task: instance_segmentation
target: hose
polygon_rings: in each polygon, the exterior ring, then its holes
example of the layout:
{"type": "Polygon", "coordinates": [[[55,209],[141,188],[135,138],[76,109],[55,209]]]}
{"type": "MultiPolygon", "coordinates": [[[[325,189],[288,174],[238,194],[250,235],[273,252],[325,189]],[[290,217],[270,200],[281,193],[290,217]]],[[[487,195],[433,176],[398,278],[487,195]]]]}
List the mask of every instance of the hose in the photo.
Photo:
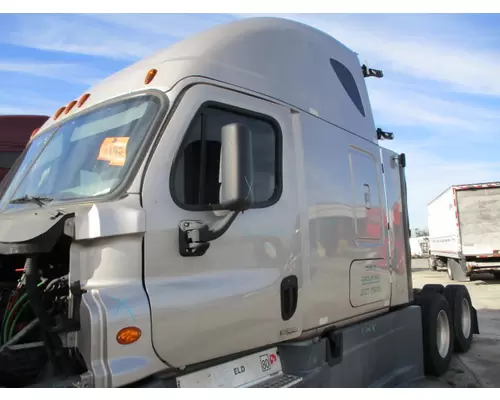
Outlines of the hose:
{"type": "MultiPolygon", "coordinates": [[[[7,307],[6,307],[3,315],[2,324],[2,328],[5,326],[8,316],[14,305],[16,300],[19,295],[21,290],[21,286],[19,284],[18,286],[15,290],[10,297],[7,307]]],[[[0,343],[2,338],[0,334],[0,343]]]]}
{"type": "Polygon", "coordinates": [[[6,343],[8,339],[7,333],[8,331],[9,321],[11,321],[11,318],[14,312],[20,304],[24,303],[24,301],[27,297],[27,294],[25,293],[17,300],[11,308],[8,313],[6,313],[7,316],[4,321],[3,326],[2,343],[6,343]]]}
{"type": "MultiPolygon", "coordinates": [[[[22,306],[19,311],[12,323],[10,327],[9,333],[7,337],[7,340],[3,339],[5,340],[5,343],[12,338],[15,332],[15,329],[16,325],[24,310],[29,306],[29,302],[27,300],[22,306]]],[[[5,334],[6,328],[4,331],[4,336],[5,334]]]]}
{"type": "Polygon", "coordinates": [[[32,330],[37,325],[39,321],[36,319],[32,321],[6,343],[1,346],[0,349],[0,353],[2,352],[10,346],[15,344],[16,343],[24,336],[32,330]]]}
{"type": "MultiPolygon", "coordinates": [[[[24,299],[27,299],[27,293],[25,293],[16,300],[11,308],[4,315],[4,319],[2,325],[3,333],[0,339],[0,343],[6,343],[13,334],[7,335],[7,332],[9,332],[9,322],[12,321],[12,317],[15,313],[19,305],[23,304],[22,307],[12,325],[10,325],[12,330],[20,315],[25,308],[29,301],[24,299]]],[[[39,287],[43,285],[44,282],[40,282],[37,286],[39,287]]]]}

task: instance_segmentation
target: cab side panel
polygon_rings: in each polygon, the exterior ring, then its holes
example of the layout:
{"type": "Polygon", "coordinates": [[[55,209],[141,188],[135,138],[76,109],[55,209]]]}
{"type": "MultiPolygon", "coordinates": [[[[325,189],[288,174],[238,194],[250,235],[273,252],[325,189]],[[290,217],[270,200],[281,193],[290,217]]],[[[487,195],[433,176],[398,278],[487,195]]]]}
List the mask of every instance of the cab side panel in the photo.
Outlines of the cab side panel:
{"type": "Polygon", "coordinates": [[[309,224],[310,282],[308,309],[304,316],[304,329],[345,321],[369,313],[380,311],[388,307],[390,300],[390,272],[388,268],[388,247],[386,242],[385,213],[385,202],[378,145],[312,116],[305,114],[302,118],[302,136],[304,152],[305,186],[309,224]]]}

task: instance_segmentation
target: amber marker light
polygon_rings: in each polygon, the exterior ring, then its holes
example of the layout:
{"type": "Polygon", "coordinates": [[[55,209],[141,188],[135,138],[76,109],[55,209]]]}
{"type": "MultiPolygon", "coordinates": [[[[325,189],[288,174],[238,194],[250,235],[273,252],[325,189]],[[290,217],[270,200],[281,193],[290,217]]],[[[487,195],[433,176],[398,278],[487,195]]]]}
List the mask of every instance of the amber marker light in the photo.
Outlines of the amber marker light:
{"type": "Polygon", "coordinates": [[[40,128],[35,128],[37,129],[34,129],[30,137],[30,140],[39,132],[40,128]]]}
{"type": "Polygon", "coordinates": [[[155,69],[150,69],[146,75],[144,83],[147,85],[153,80],[157,73],[157,70],[155,69]]]}
{"type": "Polygon", "coordinates": [[[140,339],[142,333],[141,330],[137,327],[132,327],[134,326],[130,327],[127,327],[122,329],[117,333],[116,338],[117,342],[122,345],[126,345],[134,343],[140,339]]]}
{"type": "Polygon", "coordinates": [[[60,108],[59,108],[54,115],[53,119],[56,120],[57,120],[58,117],[62,114],[66,107],[64,106],[60,108]]]}
{"type": "Polygon", "coordinates": [[[78,101],[74,100],[69,103],[68,104],[65,109],[64,114],[68,114],[77,103],[77,102],[78,101]]]}
{"type": "Polygon", "coordinates": [[[85,93],[87,94],[82,95],[80,99],[77,104],[77,106],[78,108],[82,107],[85,102],[87,101],[90,96],[90,93],[85,93]]]}

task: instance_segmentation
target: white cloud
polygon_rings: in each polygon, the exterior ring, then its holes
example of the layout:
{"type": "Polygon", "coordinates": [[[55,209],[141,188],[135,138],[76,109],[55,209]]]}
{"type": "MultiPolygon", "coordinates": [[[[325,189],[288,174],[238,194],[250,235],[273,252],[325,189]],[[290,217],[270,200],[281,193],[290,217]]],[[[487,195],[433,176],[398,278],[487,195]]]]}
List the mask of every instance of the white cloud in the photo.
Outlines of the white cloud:
{"type": "Polygon", "coordinates": [[[473,161],[460,159],[452,160],[444,159],[437,154],[433,154],[418,146],[405,146],[405,152],[407,156],[407,166],[406,170],[408,187],[408,202],[411,224],[413,228],[421,228],[427,226],[427,204],[451,185],[468,183],[496,181],[500,180],[498,172],[500,168],[500,162],[489,162],[478,160],[473,161]]]}
{"type": "Polygon", "coordinates": [[[377,126],[395,133],[395,140],[381,145],[407,155],[407,166],[406,170],[408,183],[410,220],[413,227],[423,227],[427,225],[426,207],[429,201],[451,185],[484,181],[499,180],[500,163],[488,158],[488,147],[496,148],[499,144],[498,131],[500,124],[500,115],[492,108],[481,108],[473,103],[469,104],[440,99],[421,91],[408,90],[404,85],[384,84],[380,80],[373,82],[372,86],[381,86],[376,88],[371,87],[369,92],[377,126]],[[472,145],[486,151],[473,154],[467,151],[472,145]]]}
{"type": "Polygon", "coordinates": [[[163,14],[86,14],[82,15],[68,14],[63,16],[55,15],[38,15],[34,16],[26,15],[16,23],[20,27],[15,31],[5,33],[0,37],[0,41],[43,50],[102,57],[119,60],[132,61],[148,56],[161,49],[186,36],[208,28],[222,22],[226,22],[235,19],[229,15],[163,14]]]}
{"type": "Polygon", "coordinates": [[[0,104],[0,115],[50,115],[49,110],[42,107],[38,108],[39,107],[24,107],[26,106],[12,107],[14,106],[0,104]]]}
{"type": "MultiPolygon", "coordinates": [[[[404,16],[392,16],[378,15],[362,16],[347,14],[279,14],[281,16],[311,25],[331,35],[359,54],[361,60],[367,60],[372,64],[376,64],[390,76],[391,72],[401,73],[413,78],[431,80],[447,84],[451,90],[490,95],[500,95],[500,79],[495,79],[495,72],[498,68],[499,50],[480,48],[485,43],[491,43],[491,32],[485,31],[483,41],[481,29],[476,27],[473,32],[474,40],[470,40],[470,28],[464,23],[460,26],[456,17],[447,15],[437,16],[418,15],[404,16]]],[[[248,14],[241,17],[257,16],[248,14]]]]}
{"type": "Polygon", "coordinates": [[[0,114],[15,114],[17,115],[21,114],[25,115],[29,114],[36,115],[51,115],[60,107],[66,103],[47,98],[44,94],[31,90],[24,90],[20,87],[15,93],[3,91],[0,91],[0,114]]]}
{"type": "Polygon", "coordinates": [[[150,39],[155,40],[161,40],[161,38],[166,36],[175,39],[181,39],[185,37],[212,27],[218,24],[232,21],[237,18],[228,14],[177,14],[174,13],[170,14],[92,14],[87,16],[113,25],[125,27],[147,33],[150,39]]]}
{"type": "Polygon", "coordinates": [[[0,59],[0,72],[10,72],[28,74],[41,77],[56,79],[69,82],[87,85],[91,86],[98,81],[103,78],[103,74],[92,68],[73,63],[60,63],[52,62],[8,60],[6,59],[0,59]]]}
{"type": "Polygon", "coordinates": [[[12,44],[44,50],[104,57],[115,59],[136,59],[150,54],[157,49],[158,43],[146,34],[136,35],[125,27],[116,30],[108,24],[104,24],[96,20],[77,15],[68,14],[63,16],[55,15],[40,15],[32,16],[28,15],[18,20],[19,27],[16,32],[4,33],[0,40],[12,44]]]}
{"type": "Polygon", "coordinates": [[[469,139],[479,141],[497,141],[496,134],[500,125],[500,115],[495,107],[481,107],[472,101],[464,102],[443,99],[437,94],[411,88],[403,84],[396,84],[389,81],[377,80],[368,84],[371,103],[377,121],[397,127],[403,127],[420,126],[422,130],[431,128],[435,131],[434,135],[441,135],[447,137],[451,134],[456,138],[469,139]]]}

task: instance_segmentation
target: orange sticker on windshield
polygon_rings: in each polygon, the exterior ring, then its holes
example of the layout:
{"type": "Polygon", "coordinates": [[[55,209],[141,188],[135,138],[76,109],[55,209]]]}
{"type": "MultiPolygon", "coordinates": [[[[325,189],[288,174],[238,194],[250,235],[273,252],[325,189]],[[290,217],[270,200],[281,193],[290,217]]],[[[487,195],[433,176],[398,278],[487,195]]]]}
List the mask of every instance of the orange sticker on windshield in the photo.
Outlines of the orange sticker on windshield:
{"type": "Polygon", "coordinates": [[[109,165],[114,166],[123,166],[125,162],[126,158],[126,149],[129,138],[127,137],[108,137],[102,142],[97,160],[109,161],[109,165]]]}

